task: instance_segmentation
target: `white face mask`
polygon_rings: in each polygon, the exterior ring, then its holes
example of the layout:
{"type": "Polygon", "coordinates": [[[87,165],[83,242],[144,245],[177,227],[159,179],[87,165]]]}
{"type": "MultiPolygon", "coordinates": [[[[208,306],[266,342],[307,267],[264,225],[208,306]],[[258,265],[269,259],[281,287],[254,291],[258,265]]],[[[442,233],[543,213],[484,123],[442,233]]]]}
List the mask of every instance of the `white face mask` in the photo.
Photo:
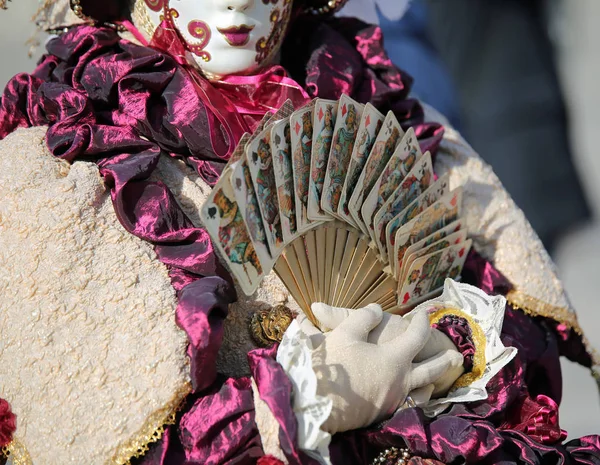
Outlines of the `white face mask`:
{"type": "MultiPolygon", "coordinates": [[[[135,5],[138,13],[141,6],[152,24],[150,28],[146,23],[143,30],[156,29],[164,18],[176,28],[182,38],[191,58],[208,77],[251,73],[272,62],[279,52],[292,11],[292,0],[136,0],[142,5],[135,5]]],[[[140,22],[139,13],[133,21],[140,22]]]]}

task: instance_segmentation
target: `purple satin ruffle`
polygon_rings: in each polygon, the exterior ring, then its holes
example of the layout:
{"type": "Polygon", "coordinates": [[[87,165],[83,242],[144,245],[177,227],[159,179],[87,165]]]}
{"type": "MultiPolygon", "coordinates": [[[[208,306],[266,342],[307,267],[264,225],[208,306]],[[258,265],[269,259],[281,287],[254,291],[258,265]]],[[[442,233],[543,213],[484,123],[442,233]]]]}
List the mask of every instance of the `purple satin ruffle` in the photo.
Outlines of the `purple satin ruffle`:
{"type": "Polygon", "coordinates": [[[355,18],[337,18],[326,21],[313,17],[302,17],[294,23],[282,49],[282,64],[294,79],[303,85],[309,96],[330,99],[339,99],[343,92],[362,103],[370,102],[385,114],[389,111],[393,111],[403,128],[413,127],[423,152],[429,150],[434,157],[443,136],[443,127],[436,123],[425,123],[423,109],[417,100],[408,98],[412,82],[412,78],[394,66],[384,50],[382,33],[379,27],[368,25],[355,18]]]}
{"type": "Polygon", "coordinates": [[[179,424],[180,438],[186,457],[187,463],[208,465],[254,463],[263,454],[260,436],[254,418],[255,413],[250,377],[237,379],[229,378],[220,386],[213,386],[210,392],[197,400],[188,412],[183,415],[179,424]]]}
{"type": "Polygon", "coordinates": [[[463,366],[466,372],[471,372],[473,365],[473,360],[475,353],[475,345],[472,337],[472,333],[467,320],[461,317],[446,315],[439,322],[432,325],[433,328],[437,329],[449,337],[458,350],[463,356],[463,366]]]}
{"type": "Polygon", "coordinates": [[[318,463],[306,455],[298,448],[297,439],[297,422],[292,407],[292,384],[281,366],[275,360],[278,344],[276,344],[270,348],[253,350],[247,355],[252,375],[256,382],[260,397],[269,407],[274,416],[280,425],[279,438],[281,449],[284,453],[290,465],[318,465],[318,463]]]}

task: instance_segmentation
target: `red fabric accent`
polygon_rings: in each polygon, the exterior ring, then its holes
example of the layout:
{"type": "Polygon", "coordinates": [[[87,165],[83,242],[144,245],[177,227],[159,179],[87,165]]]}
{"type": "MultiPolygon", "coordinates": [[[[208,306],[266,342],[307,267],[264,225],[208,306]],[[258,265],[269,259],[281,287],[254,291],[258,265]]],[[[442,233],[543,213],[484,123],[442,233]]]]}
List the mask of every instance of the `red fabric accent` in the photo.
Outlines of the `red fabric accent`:
{"type": "Polygon", "coordinates": [[[258,465],[284,465],[284,462],[272,456],[268,455],[262,457],[258,459],[257,464],[258,465]]]}
{"type": "Polygon", "coordinates": [[[13,435],[16,429],[16,416],[11,410],[11,408],[8,402],[0,398],[0,448],[1,448],[7,445],[12,441],[13,435]]]}

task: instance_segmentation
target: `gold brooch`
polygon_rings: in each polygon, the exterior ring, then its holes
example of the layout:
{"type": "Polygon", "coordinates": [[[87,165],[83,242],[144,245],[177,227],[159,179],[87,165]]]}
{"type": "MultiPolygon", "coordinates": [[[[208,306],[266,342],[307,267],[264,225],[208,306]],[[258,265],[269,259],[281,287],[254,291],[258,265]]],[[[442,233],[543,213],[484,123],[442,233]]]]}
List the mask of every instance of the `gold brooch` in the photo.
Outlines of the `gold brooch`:
{"type": "Polygon", "coordinates": [[[277,342],[281,342],[283,335],[293,320],[294,315],[290,309],[284,305],[278,305],[269,309],[254,312],[250,322],[250,331],[253,338],[258,345],[262,347],[269,347],[277,342]]]}

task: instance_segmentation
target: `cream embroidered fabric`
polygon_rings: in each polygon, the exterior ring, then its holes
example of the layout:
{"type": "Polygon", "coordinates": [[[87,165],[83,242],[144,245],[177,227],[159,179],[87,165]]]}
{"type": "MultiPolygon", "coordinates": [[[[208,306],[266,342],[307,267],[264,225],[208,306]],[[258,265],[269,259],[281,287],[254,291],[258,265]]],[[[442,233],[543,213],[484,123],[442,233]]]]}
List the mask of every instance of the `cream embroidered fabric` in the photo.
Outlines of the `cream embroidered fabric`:
{"type": "Polygon", "coordinates": [[[44,146],[45,128],[19,129],[0,143],[0,346],[0,397],[10,402],[17,416],[17,440],[27,449],[33,464],[60,465],[71,463],[102,464],[122,463],[147,443],[189,391],[189,367],[185,352],[187,339],[174,320],[176,301],[165,267],[157,260],[152,247],[126,232],[117,221],[113,207],[94,164],[78,162],[71,166],[52,157],[44,146]]]}

